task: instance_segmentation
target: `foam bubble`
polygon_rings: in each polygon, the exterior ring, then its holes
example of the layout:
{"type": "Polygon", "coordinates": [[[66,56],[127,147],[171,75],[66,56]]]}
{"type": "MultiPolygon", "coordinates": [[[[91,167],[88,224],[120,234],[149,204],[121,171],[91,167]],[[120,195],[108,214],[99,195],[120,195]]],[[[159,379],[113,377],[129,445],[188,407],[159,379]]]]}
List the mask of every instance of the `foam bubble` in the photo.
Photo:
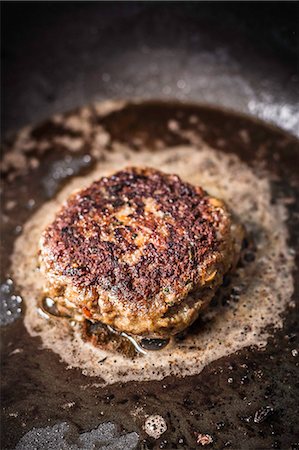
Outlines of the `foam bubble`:
{"type": "Polygon", "coordinates": [[[9,324],[13,322],[19,318],[22,312],[21,307],[22,300],[21,296],[14,294],[14,287],[13,282],[9,277],[4,283],[0,285],[0,326],[4,326],[9,324]]]}
{"type": "Polygon", "coordinates": [[[159,439],[161,435],[167,431],[167,425],[165,420],[162,416],[158,415],[152,415],[147,418],[144,425],[144,429],[147,434],[155,439],[159,439]]]}

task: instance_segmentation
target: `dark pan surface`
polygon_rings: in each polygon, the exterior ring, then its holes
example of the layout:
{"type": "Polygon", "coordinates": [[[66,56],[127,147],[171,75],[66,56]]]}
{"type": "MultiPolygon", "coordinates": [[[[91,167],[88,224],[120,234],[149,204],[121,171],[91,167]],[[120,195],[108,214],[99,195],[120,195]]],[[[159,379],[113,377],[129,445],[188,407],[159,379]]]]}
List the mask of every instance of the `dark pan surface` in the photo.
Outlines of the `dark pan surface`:
{"type": "Polygon", "coordinates": [[[2,47],[3,129],[12,130],[31,122],[35,123],[57,112],[63,112],[96,100],[116,98],[177,99],[223,106],[270,121],[295,134],[299,134],[298,88],[299,84],[298,69],[299,42],[298,37],[298,2],[217,2],[94,2],[4,2],[2,10],[3,30],[4,34],[2,47]]]}
{"type": "MultiPolygon", "coordinates": [[[[2,429],[1,436],[3,449],[13,449],[22,436],[34,427],[44,427],[66,421],[81,433],[96,428],[100,423],[111,421],[120,426],[119,433],[136,431],[140,437],[138,447],[145,449],[200,449],[196,442],[197,433],[208,433],[214,440],[211,449],[268,449],[272,448],[293,449],[298,448],[298,362],[298,309],[293,308],[287,313],[284,329],[272,337],[265,351],[246,349],[232,356],[214,362],[199,375],[183,379],[167,378],[162,381],[121,384],[101,388],[91,385],[91,379],[83,376],[79,370],[68,370],[54,353],[42,349],[40,339],[29,337],[20,318],[2,329],[2,429]],[[161,414],[167,422],[169,428],[157,442],[144,435],[142,420],[130,413],[141,406],[150,414],[161,414]]],[[[263,165],[273,179],[273,197],[285,197],[289,213],[290,246],[296,249],[298,263],[299,223],[299,182],[298,178],[299,156],[298,141],[280,130],[251,119],[218,109],[174,103],[149,102],[127,105],[122,111],[114,112],[102,119],[102,124],[110,133],[112,140],[132,144],[137,135],[148,147],[158,138],[170,145],[181,144],[180,139],[168,130],[167,123],[174,118],[185,128],[194,126],[187,121],[190,115],[196,115],[205,126],[201,132],[203,139],[214,147],[226,152],[234,152],[252,166],[263,165]],[[243,141],[241,130],[246,130],[250,139],[243,141]]],[[[21,230],[20,225],[52,194],[45,188],[44,179],[52,173],[53,165],[69,154],[67,148],[53,148],[42,155],[34,147],[30,152],[30,158],[36,158],[40,164],[15,178],[12,171],[7,179],[3,179],[5,211],[2,234],[2,280],[10,277],[9,260],[14,239],[21,230]],[[17,200],[17,207],[6,209],[7,203],[17,200]]],[[[55,127],[50,120],[35,127],[33,132],[38,139],[46,139],[57,134],[68,134],[64,128],[55,127]]],[[[88,171],[94,163],[77,164],[77,171],[88,171]]],[[[294,300],[298,299],[299,273],[294,273],[296,286],[294,300]]],[[[88,142],[82,153],[88,153],[88,142]]],[[[35,448],[33,438],[29,448],[35,448]]],[[[6,151],[11,147],[8,141],[6,151]]]]}

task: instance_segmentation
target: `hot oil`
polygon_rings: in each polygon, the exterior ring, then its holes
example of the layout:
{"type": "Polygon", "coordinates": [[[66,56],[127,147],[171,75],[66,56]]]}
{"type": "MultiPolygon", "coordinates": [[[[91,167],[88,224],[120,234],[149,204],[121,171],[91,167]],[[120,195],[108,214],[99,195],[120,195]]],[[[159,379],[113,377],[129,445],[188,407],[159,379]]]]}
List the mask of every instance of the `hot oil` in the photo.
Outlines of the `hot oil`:
{"type": "Polygon", "coordinates": [[[111,327],[100,323],[95,324],[89,323],[86,320],[88,330],[87,334],[93,344],[101,348],[106,349],[111,348],[109,349],[115,352],[122,352],[124,356],[133,357],[137,355],[146,355],[150,351],[158,351],[167,346],[170,342],[170,338],[166,339],[152,338],[147,338],[140,336],[135,336],[122,332],[118,332],[111,327]],[[94,335],[97,335],[97,340],[94,339],[94,335]],[[119,345],[120,341],[123,345],[119,345]]]}
{"type": "MultiPolygon", "coordinates": [[[[18,295],[16,308],[22,308],[22,312],[8,316],[13,322],[2,329],[2,359],[6,368],[3,374],[3,447],[14,448],[21,437],[35,427],[40,440],[44,438],[43,429],[50,438],[49,424],[60,421],[80,424],[80,430],[91,430],[93,437],[98,423],[109,420],[119,423],[127,430],[137,430],[142,434],[146,416],[157,413],[165,418],[169,430],[153,445],[165,448],[195,448],[199,432],[209,433],[214,439],[212,446],[239,448],[242,441],[251,442],[253,447],[277,448],[293,446],[296,426],[296,363],[297,330],[295,309],[286,309],[291,290],[286,284],[286,295],[282,295],[281,306],[284,328],[275,332],[267,328],[264,339],[259,335],[254,339],[244,323],[243,334],[262,347],[268,338],[268,344],[261,352],[251,346],[234,354],[235,342],[232,349],[221,349],[225,338],[219,344],[218,356],[228,355],[211,364],[199,374],[204,365],[199,357],[195,376],[170,377],[158,383],[154,375],[152,381],[124,383],[129,378],[127,373],[112,386],[108,376],[116,377],[116,363],[123,369],[125,361],[121,358],[114,364],[114,352],[106,352],[106,356],[96,359],[96,353],[86,351],[92,345],[81,339],[71,341],[70,336],[79,327],[68,319],[42,319],[35,310],[31,318],[27,315],[37,304],[37,296],[29,295],[23,298],[24,286],[21,293],[16,282],[16,289],[8,295],[18,295]],[[84,376],[92,374],[92,365],[97,368],[98,377],[84,376]],[[26,329],[22,323],[26,312],[26,329]],[[93,359],[91,364],[86,360],[90,355],[93,359]]],[[[144,104],[130,106],[119,112],[93,122],[104,126],[113,139],[112,146],[119,156],[119,164],[126,164],[122,154],[129,154],[128,164],[138,164],[137,152],[145,152],[145,144],[152,152],[166,141],[168,154],[163,160],[164,170],[183,173],[173,162],[182,160],[173,146],[187,142],[172,131],[167,133],[168,120],[175,118],[180,128],[188,127],[189,118],[196,132],[221,151],[236,153],[250,164],[255,164],[254,173],[259,174],[259,162],[263,164],[261,189],[254,183],[248,190],[253,190],[258,203],[257,208],[261,212],[261,197],[266,193],[265,209],[269,199],[265,185],[275,178],[271,188],[275,206],[270,208],[271,215],[277,212],[277,221],[272,222],[274,232],[277,222],[283,237],[281,249],[285,254],[286,207],[291,215],[286,218],[290,235],[289,245],[295,248],[298,225],[298,206],[282,206],[284,196],[290,205],[291,196],[298,195],[298,190],[289,188],[294,181],[298,143],[294,138],[251,119],[208,108],[161,104],[152,105],[144,104]],[[125,143],[138,136],[135,158],[125,143]],[[245,143],[239,136],[240,132],[249,136],[245,143]],[[255,160],[261,153],[260,162],[255,160]]],[[[10,269],[13,242],[22,230],[23,224],[45,201],[41,180],[49,171],[49,159],[61,160],[61,149],[52,144],[50,153],[45,152],[40,158],[40,167],[6,188],[3,217],[10,215],[2,245],[3,281],[10,279],[16,281],[10,269]],[[17,207],[6,210],[6,201],[16,200],[17,207]]],[[[229,199],[232,210],[237,210],[260,246],[254,251],[255,260],[244,268],[248,274],[246,288],[267,271],[266,265],[260,272],[260,255],[267,253],[266,247],[261,247],[263,227],[253,225],[268,223],[265,228],[269,230],[269,217],[247,217],[247,210],[239,206],[240,194],[234,198],[232,194],[229,199]]],[[[210,319],[205,315],[197,320],[188,331],[187,343],[184,332],[175,338],[179,345],[184,344],[184,352],[188,359],[193,334],[202,338],[202,348],[207,344],[205,339],[210,319]]],[[[258,308],[244,308],[245,315],[257,318],[260,328],[254,322],[255,332],[261,333],[269,322],[279,329],[283,323],[277,320],[277,310],[273,307],[262,322],[258,308]]],[[[224,308],[241,307],[244,293],[234,292],[233,298],[226,294],[222,300],[215,298],[209,308],[221,316],[224,308]]],[[[53,119],[50,124],[50,131],[44,126],[39,138],[41,144],[67,132],[67,118],[60,116],[60,128],[53,129],[53,119]]],[[[163,350],[135,356],[129,370],[140,360],[146,366],[146,359],[155,355],[160,359],[170,352],[172,341],[163,350]]],[[[190,178],[207,183],[206,168],[214,170],[207,158],[202,173],[190,178]]],[[[84,151],[93,154],[99,159],[99,147],[89,139],[84,151]]],[[[244,194],[245,186],[241,182],[244,172],[235,171],[233,187],[239,186],[244,194]]],[[[71,114],[81,126],[86,125],[85,110],[71,114]]],[[[234,279],[226,279],[224,283],[236,288],[243,281],[243,275],[234,279]]],[[[290,261],[287,256],[287,270],[277,268],[278,282],[289,271],[290,261]]],[[[150,379],[151,373],[147,368],[143,378],[137,370],[130,378],[150,379]]],[[[199,170],[201,156],[193,152],[194,171],[199,170]]],[[[254,299],[265,310],[264,297],[260,291],[254,299]]],[[[273,302],[277,307],[277,283],[272,282],[273,302]]],[[[152,439],[142,441],[141,446],[152,448],[152,439]]],[[[38,271],[32,284],[36,293],[39,280],[38,271]]],[[[217,195],[225,199],[230,188],[226,188],[217,195]]],[[[175,364],[168,358],[169,371],[175,372],[175,364]]],[[[199,152],[208,146],[199,144],[193,145],[199,152]]],[[[198,356],[206,356],[197,343],[198,356]]],[[[277,244],[268,247],[268,253],[277,248],[277,244]]],[[[57,198],[55,209],[59,208],[62,200],[57,198]]],[[[222,175],[221,187],[226,177],[224,169],[222,175]]],[[[222,320],[230,327],[226,314],[222,320]]],[[[293,282],[287,274],[286,283],[293,282]]],[[[114,162],[115,171],[121,168],[114,162]]],[[[278,294],[283,291],[280,283],[278,294]]],[[[31,235],[26,227],[26,236],[31,235]]],[[[277,259],[277,264],[286,265],[277,259]]],[[[245,290],[245,300],[249,297],[245,290]]]]}
{"type": "Polygon", "coordinates": [[[42,297],[37,308],[40,314],[48,319],[53,318],[67,318],[71,319],[72,318],[71,313],[68,309],[58,305],[52,298],[48,297],[44,296],[46,297],[42,297]]]}
{"type": "Polygon", "coordinates": [[[23,234],[16,241],[13,259],[13,271],[15,279],[22,288],[21,296],[26,300],[25,326],[32,336],[40,336],[44,346],[56,352],[71,367],[80,367],[86,375],[103,377],[103,384],[136,380],[161,379],[168,375],[185,376],[199,373],[210,362],[248,346],[262,347],[267,343],[268,334],[265,330],[267,326],[282,327],[281,314],[287,306],[293,290],[292,277],[293,259],[288,250],[285,206],[279,203],[272,204],[270,183],[267,177],[258,175],[236,156],[217,151],[197,140],[194,144],[163,149],[154,152],[142,149],[137,153],[125,146],[106,154],[105,160],[98,164],[88,176],[71,179],[54,199],[43,205],[24,226],[23,234]],[[230,293],[224,291],[217,296],[195,324],[186,332],[167,343],[134,341],[131,336],[121,336],[101,330],[91,332],[88,328],[82,334],[82,325],[72,327],[68,318],[47,321],[36,313],[37,302],[44,283],[41,274],[36,270],[39,237],[62,203],[74,189],[80,189],[99,177],[107,175],[130,164],[149,166],[171,173],[177,173],[182,179],[204,187],[211,194],[224,200],[254,238],[255,250],[244,244],[244,253],[235,274],[224,280],[224,285],[229,285],[230,293]],[[152,351],[155,346],[160,351],[152,351]]]}
{"type": "Polygon", "coordinates": [[[116,352],[122,355],[133,359],[137,354],[146,355],[148,351],[156,351],[160,350],[170,343],[170,339],[147,338],[140,336],[133,336],[126,333],[117,331],[110,326],[99,322],[95,323],[85,318],[77,313],[75,317],[71,310],[61,305],[49,297],[44,297],[38,302],[37,311],[39,315],[47,320],[69,319],[72,326],[77,325],[81,328],[82,338],[87,341],[91,342],[94,346],[112,352],[116,352]]]}

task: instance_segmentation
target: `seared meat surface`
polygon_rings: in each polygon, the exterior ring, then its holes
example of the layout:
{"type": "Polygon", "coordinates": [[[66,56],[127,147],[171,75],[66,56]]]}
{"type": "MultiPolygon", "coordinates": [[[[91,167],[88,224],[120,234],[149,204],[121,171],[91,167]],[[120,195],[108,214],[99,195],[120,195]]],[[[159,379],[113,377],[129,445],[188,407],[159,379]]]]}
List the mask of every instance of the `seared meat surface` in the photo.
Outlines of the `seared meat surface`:
{"type": "Polygon", "coordinates": [[[239,253],[242,234],[223,202],[210,196],[200,187],[196,187],[182,181],[178,176],[166,174],[153,169],[130,167],[95,182],[87,188],[72,194],[42,235],[40,246],[41,269],[47,280],[46,288],[49,296],[59,303],[73,308],[91,321],[105,323],[120,331],[140,335],[161,337],[175,334],[190,325],[197,317],[200,311],[207,305],[222,282],[223,276],[234,264],[239,253]]]}

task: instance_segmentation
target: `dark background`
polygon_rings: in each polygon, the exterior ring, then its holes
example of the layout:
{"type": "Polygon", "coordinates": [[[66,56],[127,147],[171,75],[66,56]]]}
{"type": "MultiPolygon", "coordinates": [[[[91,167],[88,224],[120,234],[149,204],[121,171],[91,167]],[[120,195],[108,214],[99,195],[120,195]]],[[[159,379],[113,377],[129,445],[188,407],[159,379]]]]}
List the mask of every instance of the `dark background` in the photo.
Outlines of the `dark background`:
{"type": "Polygon", "coordinates": [[[37,122],[58,111],[64,111],[91,101],[109,98],[173,98],[220,105],[239,111],[252,114],[273,122],[295,133],[298,125],[298,61],[299,47],[298,40],[299,6],[298,2],[70,2],[2,2],[2,49],[1,53],[2,89],[2,129],[6,132],[30,122],[37,122]]]}

